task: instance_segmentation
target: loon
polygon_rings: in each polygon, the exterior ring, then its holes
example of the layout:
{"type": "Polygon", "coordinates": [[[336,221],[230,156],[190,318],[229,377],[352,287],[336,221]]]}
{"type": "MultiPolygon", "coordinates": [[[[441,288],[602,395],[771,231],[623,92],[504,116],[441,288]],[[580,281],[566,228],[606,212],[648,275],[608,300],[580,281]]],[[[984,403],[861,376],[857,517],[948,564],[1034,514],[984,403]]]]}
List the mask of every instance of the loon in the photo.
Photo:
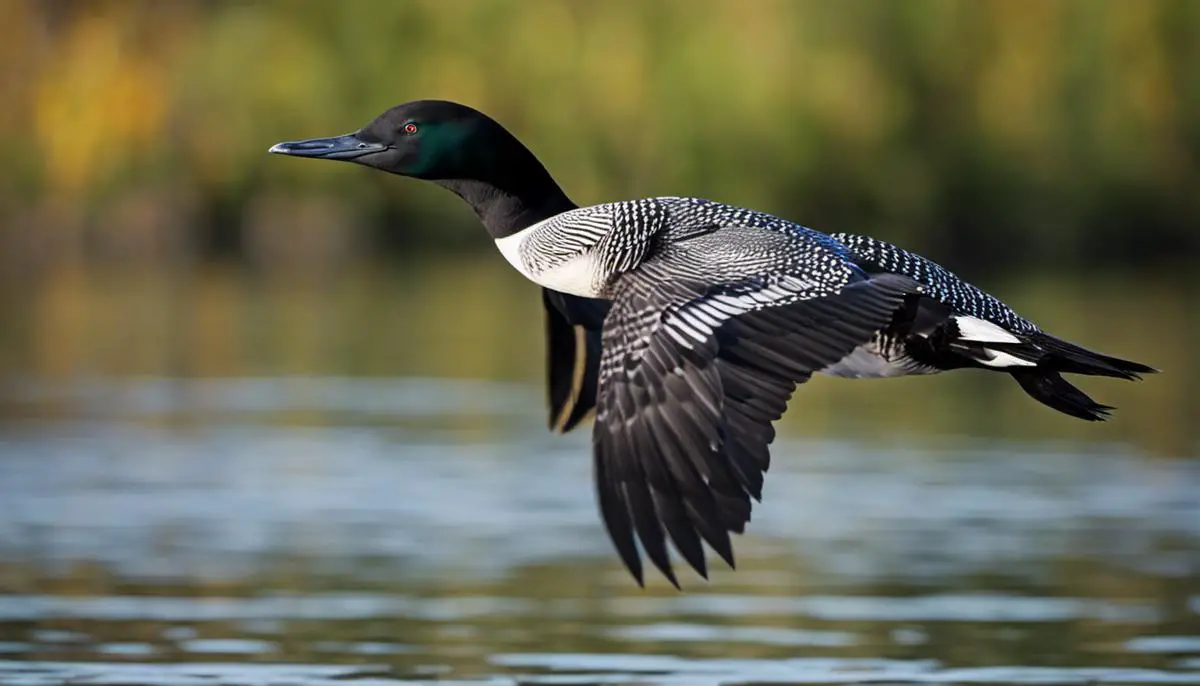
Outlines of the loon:
{"type": "Polygon", "coordinates": [[[601,518],[622,562],[640,586],[645,582],[639,545],[652,564],[678,589],[666,542],[702,577],[708,578],[704,542],[732,568],[735,564],[729,533],[742,533],[751,516],[751,500],[760,500],[774,429],[796,387],[816,373],[855,378],[893,377],[975,367],[1008,373],[1036,400],[1076,418],[1101,421],[1112,408],[1097,403],[1061,377],[1062,372],[1136,379],[1152,367],[1092,352],[1046,333],[995,298],[925,258],[874,238],[844,234],[828,235],[764,213],[693,197],[656,197],[579,207],[569,199],[532,152],[496,121],[469,106],[427,99],[393,107],[351,135],[277,143],[269,152],[292,156],[349,161],[403,176],[429,180],[454,192],[471,206],[507,262],[541,288],[545,312],[552,429],[568,431],[594,409],[593,447],[594,475],[601,518]]]}

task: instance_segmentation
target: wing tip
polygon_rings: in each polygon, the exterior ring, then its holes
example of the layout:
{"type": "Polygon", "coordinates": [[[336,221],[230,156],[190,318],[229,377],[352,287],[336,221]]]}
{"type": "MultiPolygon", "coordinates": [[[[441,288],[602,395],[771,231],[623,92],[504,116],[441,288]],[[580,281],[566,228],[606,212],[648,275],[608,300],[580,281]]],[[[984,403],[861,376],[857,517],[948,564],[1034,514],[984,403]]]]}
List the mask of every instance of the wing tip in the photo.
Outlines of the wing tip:
{"type": "Polygon", "coordinates": [[[717,554],[726,564],[731,570],[736,570],[736,563],[734,553],[731,545],[730,548],[724,550],[714,549],[717,554]]]}
{"type": "Polygon", "coordinates": [[[618,545],[618,554],[625,569],[633,578],[640,588],[645,588],[645,578],[640,556],[636,550],[629,551],[618,545]]]}
{"type": "Polygon", "coordinates": [[[639,588],[644,589],[645,587],[645,581],[643,572],[639,564],[636,569],[626,564],[626,569],[635,581],[639,588]]]}
{"type": "Polygon", "coordinates": [[[673,571],[672,572],[668,566],[668,572],[664,572],[664,574],[668,580],[676,590],[681,592],[682,588],[680,584],[673,571]]]}

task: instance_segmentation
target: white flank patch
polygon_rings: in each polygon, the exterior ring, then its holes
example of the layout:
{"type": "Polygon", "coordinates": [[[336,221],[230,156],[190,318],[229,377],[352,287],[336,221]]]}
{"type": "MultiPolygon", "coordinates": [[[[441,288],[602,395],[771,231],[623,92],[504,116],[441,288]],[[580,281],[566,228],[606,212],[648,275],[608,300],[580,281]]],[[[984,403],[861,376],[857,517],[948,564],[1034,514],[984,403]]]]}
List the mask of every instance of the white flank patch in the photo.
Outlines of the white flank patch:
{"type": "Polygon", "coordinates": [[[960,340],[988,343],[1021,343],[1020,339],[1002,327],[987,321],[973,317],[965,316],[959,316],[955,318],[960,334],[960,340]]]}
{"type": "Polygon", "coordinates": [[[1005,352],[986,349],[984,350],[992,355],[991,359],[983,359],[980,357],[972,357],[978,362],[983,365],[995,368],[1022,367],[1032,367],[1037,366],[1037,363],[1019,358],[1005,352]]]}

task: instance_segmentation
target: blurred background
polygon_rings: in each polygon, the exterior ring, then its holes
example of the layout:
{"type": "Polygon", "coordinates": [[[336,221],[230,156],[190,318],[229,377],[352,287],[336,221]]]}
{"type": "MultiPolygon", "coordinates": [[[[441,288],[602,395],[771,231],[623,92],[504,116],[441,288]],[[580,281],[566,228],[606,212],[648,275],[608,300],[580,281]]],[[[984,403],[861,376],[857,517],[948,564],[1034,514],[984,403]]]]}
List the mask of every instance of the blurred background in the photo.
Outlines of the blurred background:
{"type": "Polygon", "coordinates": [[[342,679],[345,664],[382,678],[599,679],[645,683],[836,681],[847,667],[880,678],[1019,680],[1029,672],[986,672],[999,664],[1067,680],[1118,667],[1127,681],[1200,678],[1200,362],[1200,2],[1182,1],[559,1],[253,2],[0,0],[0,526],[0,679],[111,679],[342,679]],[[422,97],[458,100],[490,113],[528,144],[578,204],[652,195],[697,195],[768,211],[822,230],[871,234],[925,254],[996,294],[1061,337],[1165,370],[1139,384],[1084,379],[1084,389],[1120,410],[1103,426],[1074,421],[1036,404],[1000,375],[968,373],[867,383],[815,378],[791,402],[763,503],[739,548],[741,568],[678,595],[655,583],[642,593],[620,572],[593,510],[586,429],[558,439],[545,434],[539,294],[501,261],[468,209],[444,190],[366,169],[267,156],[275,141],[352,132],[390,105],[422,97]],[[179,661],[221,663],[200,675],[163,672],[179,661]],[[298,673],[254,672],[286,661],[298,673]]]}

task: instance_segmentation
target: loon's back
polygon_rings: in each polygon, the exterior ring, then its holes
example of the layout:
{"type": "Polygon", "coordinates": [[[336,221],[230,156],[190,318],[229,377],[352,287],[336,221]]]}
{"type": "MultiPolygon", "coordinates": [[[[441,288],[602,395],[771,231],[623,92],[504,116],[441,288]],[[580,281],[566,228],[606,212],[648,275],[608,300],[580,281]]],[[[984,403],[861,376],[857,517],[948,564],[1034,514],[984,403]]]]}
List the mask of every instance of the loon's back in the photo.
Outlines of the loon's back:
{"type": "Polygon", "coordinates": [[[907,276],[926,287],[923,295],[911,296],[889,324],[876,338],[825,373],[860,378],[938,372],[967,366],[1008,372],[1030,396],[1056,410],[1078,418],[1093,421],[1106,419],[1112,407],[1097,403],[1061,376],[1064,372],[1135,380],[1157,370],[1142,364],[1094,352],[1051,335],[990,294],[969,283],[933,261],[889,243],[866,236],[838,233],[831,236],[848,247],[867,270],[907,276]]]}

